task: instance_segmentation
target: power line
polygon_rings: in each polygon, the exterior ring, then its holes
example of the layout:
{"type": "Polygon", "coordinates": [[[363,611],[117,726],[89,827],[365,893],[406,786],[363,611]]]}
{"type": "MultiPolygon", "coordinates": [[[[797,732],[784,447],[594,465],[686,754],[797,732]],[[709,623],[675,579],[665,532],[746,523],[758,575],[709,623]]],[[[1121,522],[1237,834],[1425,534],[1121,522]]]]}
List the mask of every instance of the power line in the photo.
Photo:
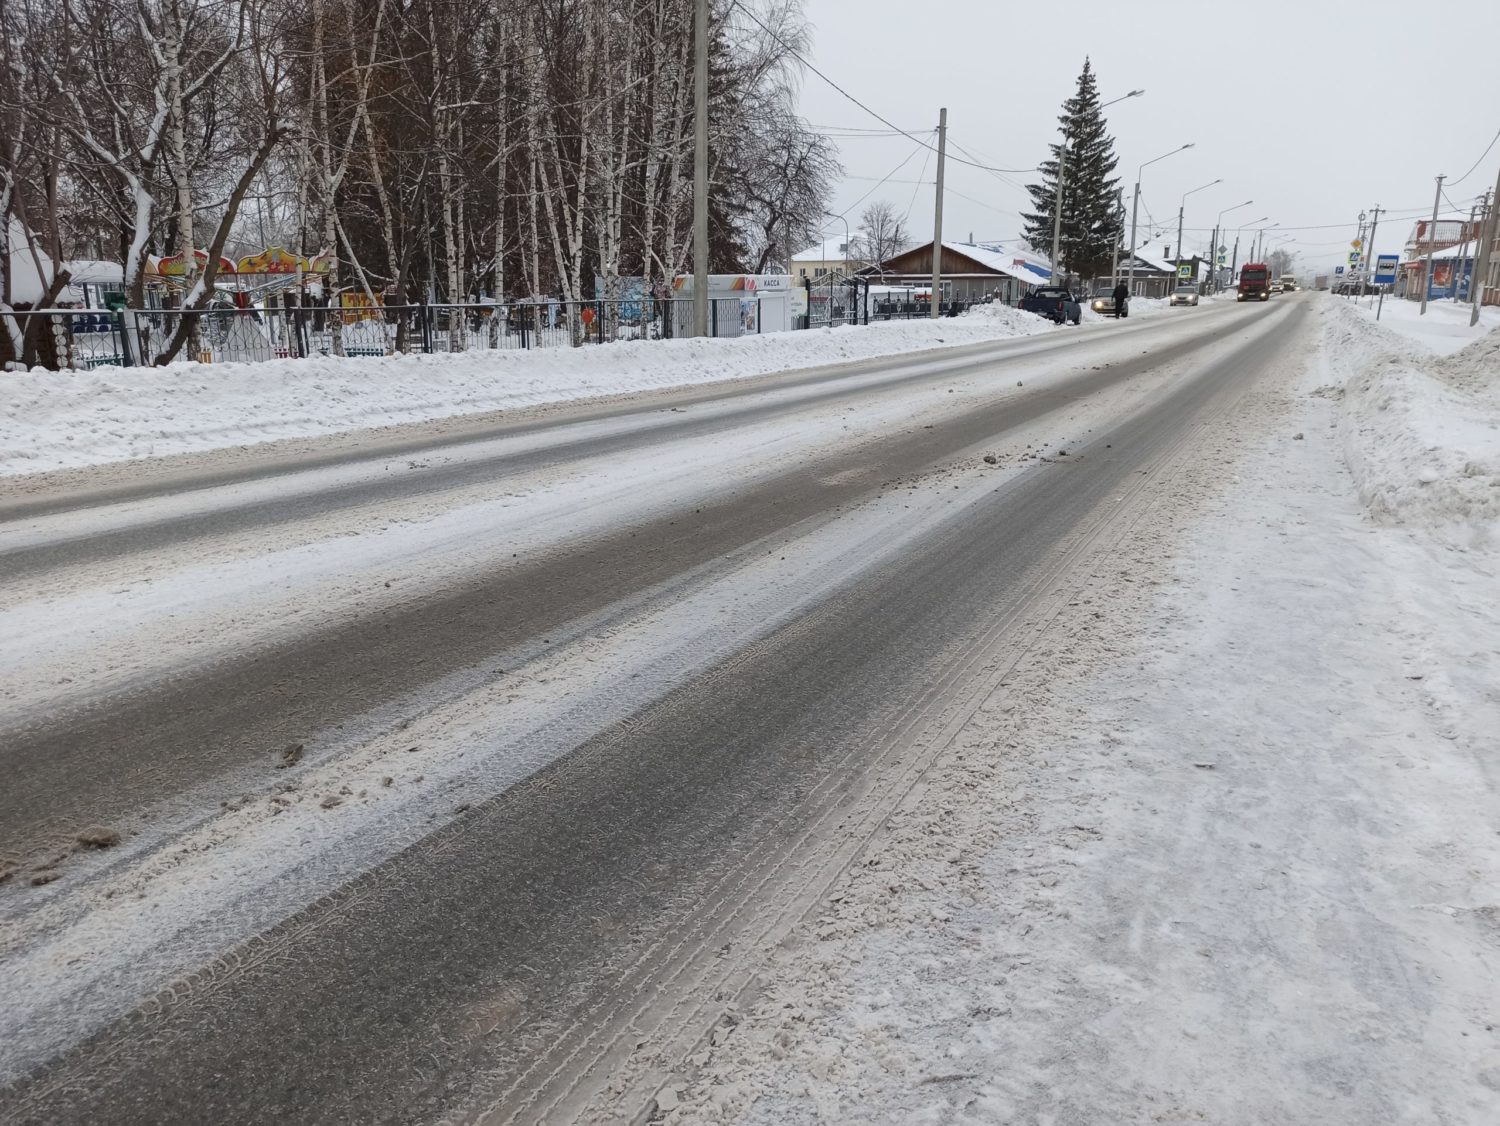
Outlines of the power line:
{"type": "MultiPolygon", "coordinates": [[[[733,0],[732,7],[737,8],[755,23],[790,55],[846,99],[889,128],[934,152],[936,148],[912,133],[902,129],[866,105],[817,68],[804,56],[789,44],[738,0],[733,0]]],[[[946,159],[961,164],[965,164],[992,172],[1020,174],[1037,170],[1033,168],[1019,169],[1006,169],[996,168],[950,155],[946,159]]]]}
{"type": "MultiPolygon", "coordinates": [[[[847,218],[849,213],[860,205],[904,167],[922,149],[914,148],[886,177],[882,177],[873,187],[841,213],[836,213],[839,218],[847,218]]],[[[930,148],[924,144],[921,148],[930,148]]]]}
{"type": "Polygon", "coordinates": [[[1455,185],[1465,179],[1475,171],[1488,155],[1491,150],[1500,138],[1500,129],[1491,140],[1482,154],[1466,172],[1461,176],[1448,182],[1450,186],[1455,185]]]}
{"type": "Polygon", "coordinates": [[[925,172],[931,157],[931,152],[924,153],[924,162],[917,181],[918,186],[914,187],[906,210],[902,219],[903,224],[909,221],[910,215],[925,175],[925,172]]]}

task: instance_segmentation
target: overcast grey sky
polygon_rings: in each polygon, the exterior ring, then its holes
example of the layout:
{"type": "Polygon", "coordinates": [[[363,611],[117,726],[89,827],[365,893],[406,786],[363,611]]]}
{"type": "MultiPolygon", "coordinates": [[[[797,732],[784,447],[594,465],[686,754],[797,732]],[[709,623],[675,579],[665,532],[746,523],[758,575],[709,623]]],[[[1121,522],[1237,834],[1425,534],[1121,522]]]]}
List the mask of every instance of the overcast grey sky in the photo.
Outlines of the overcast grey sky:
{"type": "MultiPolygon", "coordinates": [[[[902,129],[923,134],[935,130],[939,105],[948,106],[950,142],[1000,168],[1033,168],[1056,138],[1059,104],[1073,92],[1085,55],[1091,57],[1104,101],[1141,87],[1147,93],[1106,109],[1128,205],[1137,165],[1190,141],[1195,147],[1144,169],[1141,244],[1157,252],[1174,239],[1181,194],[1220,177],[1223,183],[1188,197],[1184,246],[1205,250],[1217,212],[1249,198],[1256,203],[1225,216],[1225,224],[1264,217],[1293,231],[1300,269],[1319,269],[1343,259],[1361,208],[1387,207],[1375,250],[1398,252],[1418,211],[1429,215],[1437,173],[1451,177],[1447,195],[1466,215],[1473,199],[1495,183],[1500,143],[1478,160],[1500,128],[1500,0],[1484,0],[1456,7],[1399,0],[1272,0],[1256,5],[1148,0],[1073,0],[1058,4],[1004,0],[806,0],[815,35],[810,62],[855,97],[902,129]]],[[[903,136],[838,137],[846,174],[833,203],[855,225],[866,192],[910,211],[909,231],[922,240],[932,235],[934,161],[903,136]]],[[[1017,236],[1030,174],[1000,176],[949,161],[944,226],[948,238],[1007,239],[1017,236]]],[[[801,98],[803,114],[816,126],[882,130],[879,122],[807,72],[801,98]]]]}

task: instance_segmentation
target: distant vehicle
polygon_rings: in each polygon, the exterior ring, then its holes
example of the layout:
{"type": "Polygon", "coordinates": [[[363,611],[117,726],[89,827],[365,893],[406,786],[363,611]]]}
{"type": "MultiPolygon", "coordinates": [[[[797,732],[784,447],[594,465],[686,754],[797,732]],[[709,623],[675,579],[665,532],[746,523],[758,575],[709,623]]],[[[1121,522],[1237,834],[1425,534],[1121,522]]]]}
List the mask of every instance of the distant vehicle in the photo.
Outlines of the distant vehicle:
{"type": "Polygon", "coordinates": [[[1271,283],[1269,265],[1262,263],[1247,263],[1241,270],[1237,290],[1237,301],[1257,300],[1268,301],[1271,294],[1271,283]]]}
{"type": "Polygon", "coordinates": [[[1068,288],[1059,286],[1042,286],[1036,288],[1032,293],[1022,298],[1018,305],[1019,309],[1049,318],[1059,325],[1068,322],[1076,325],[1081,322],[1081,307],[1068,288]]]}
{"type": "Polygon", "coordinates": [[[1270,291],[1272,295],[1275,295],[1283,293],[1283,287],[1281,281],[1273,281],[1270,286],[1270,291]]]}
{"type": "Polygon", "coordinates": [[[1174,290],[1169,299],[1169,306],[1187,305],[1196,307],[1199,303],[1199,286],[1195,283],[1179,283],[1174,290]]]}
{"type": "Polygon", "coordinates": [[[1294,274],[1283,274],[1280,279],[1282,291],[1287,293],[1296,292],[1298,289],[1298,285],[1294,274]]]}
{"type": "Polygon", "coordinates": [[[1128,296],[1124,301],[1118,314],[1112,288],[1101,288],[1096,290],[1090,301],[1090,308],[1094,313],[1105,316],[1111,316],[1128,317],[1128,309],[1129,301],[1128,296]]]}

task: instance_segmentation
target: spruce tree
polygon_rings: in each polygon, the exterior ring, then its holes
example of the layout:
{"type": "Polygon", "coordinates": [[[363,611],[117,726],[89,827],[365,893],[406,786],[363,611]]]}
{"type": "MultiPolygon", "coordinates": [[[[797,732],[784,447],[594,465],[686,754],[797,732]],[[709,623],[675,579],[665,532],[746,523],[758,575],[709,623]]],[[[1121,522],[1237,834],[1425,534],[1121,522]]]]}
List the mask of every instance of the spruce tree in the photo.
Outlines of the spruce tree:
{"type": "Polygon", "coordinates": [[[1090,62],[1087,57],[1074,95],[1064,102],[1059,121],[1064,142],[1050,146],[1052,158],[1041,165],[1042,182],[1027,185],[1035,211],[1024,215],[1024,236],[1033,249],[1051,258],[1054,206],[1060,156],[1067,149],[1061,218],[1060,267],[1084,280],[1106,275],[1121,233],[1117,194],[1119,181],[1113,175],[1117,163],[1112,140],[1107,131],[1090,62]]]}

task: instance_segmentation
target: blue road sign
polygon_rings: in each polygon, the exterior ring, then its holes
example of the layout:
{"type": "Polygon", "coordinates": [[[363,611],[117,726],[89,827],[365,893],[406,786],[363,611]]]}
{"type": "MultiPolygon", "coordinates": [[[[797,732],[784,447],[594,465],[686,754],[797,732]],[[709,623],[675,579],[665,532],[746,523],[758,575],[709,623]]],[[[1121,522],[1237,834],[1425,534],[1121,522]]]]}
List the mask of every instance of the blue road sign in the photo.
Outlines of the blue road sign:
{"type": "Polygon", "coordinates": [[[1396,280],[1396,273],[1400,255],[1378,255],[1374,280],[1376,284],[1394,284],[1396,280]]]}
{"type": "Polygon", "coordinates": [[[1341,265],[1336,266],[1334,271],[1336,275],[1341,275],[1345,272],[1345,267],[1341,265]]]}

